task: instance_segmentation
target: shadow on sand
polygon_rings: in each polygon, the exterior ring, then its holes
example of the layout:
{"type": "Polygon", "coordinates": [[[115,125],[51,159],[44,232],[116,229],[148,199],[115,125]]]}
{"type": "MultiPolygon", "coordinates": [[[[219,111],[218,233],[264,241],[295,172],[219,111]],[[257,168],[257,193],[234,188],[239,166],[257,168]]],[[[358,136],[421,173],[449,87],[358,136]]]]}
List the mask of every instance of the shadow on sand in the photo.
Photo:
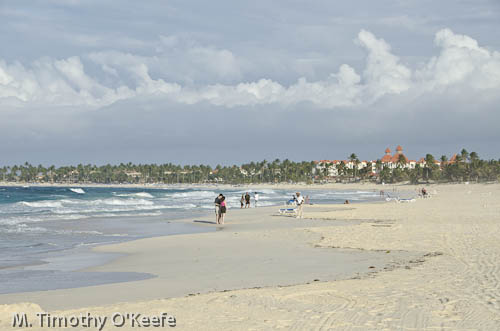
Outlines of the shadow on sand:
{"type": "Polygon", "coordinates": [[[214,221],[198,220],[194,220],[193,222],[201,223],[210,224],[218,224],[214,221]]]}

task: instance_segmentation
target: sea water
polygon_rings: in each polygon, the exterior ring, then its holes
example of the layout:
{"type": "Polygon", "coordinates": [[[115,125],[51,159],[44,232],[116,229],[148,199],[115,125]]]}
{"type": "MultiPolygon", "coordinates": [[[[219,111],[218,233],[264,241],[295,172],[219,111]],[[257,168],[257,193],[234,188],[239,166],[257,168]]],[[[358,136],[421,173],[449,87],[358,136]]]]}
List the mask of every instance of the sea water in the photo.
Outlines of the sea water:
{"type": "MultiPolygon", "coordinates": [[[[92,246],[148,237],[210,231],[214,229],[183,222],[175,222],[176,219],[195,218],[213,210],[213,202],[218,193],[223,193],[227,198],[228,208],[239,208],[241,195],[249,192],[253,199],[254,192],[259,192],[259,206],[281,205],[294,196],[294,191],[274,189],[254,189],[250,187],[235,187],[231,189],[178,187],[168,188],[81,187],[51,187],[32,186],[28,187],[0,187],[0,293],[20,292],[102,284],[112,282],[145,279],[152,275],[125,273],[78,273],[74,272],[115,258],[112,254],[95,254],[87,249],[92,246]]],[[[352,201],[377,201],[380,195],[373,191],[304,190],[301,194],[310,196],[311,203],[343,203],[346,199],[352,201]]]]}

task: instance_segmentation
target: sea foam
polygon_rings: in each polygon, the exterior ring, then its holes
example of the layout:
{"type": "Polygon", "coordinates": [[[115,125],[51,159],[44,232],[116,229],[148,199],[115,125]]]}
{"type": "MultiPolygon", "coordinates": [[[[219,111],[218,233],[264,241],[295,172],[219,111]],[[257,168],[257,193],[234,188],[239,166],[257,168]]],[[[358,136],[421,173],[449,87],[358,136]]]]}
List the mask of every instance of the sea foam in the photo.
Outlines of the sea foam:
{"type": "Polygon", "coordinates": [[[30,202],[24,201],[19,202],[19,204],[30,207],[35,208],[61,208],[63,207],[61,202],[59,201],[51,201],[47,200],[43,201],[30,202]]]}
{"type": "Polygon", "coordinates": [[[84,194],[86,193],[83,189],[79,188],[70,188],[70,192],[71,191],[78,194],[84,194]]]}

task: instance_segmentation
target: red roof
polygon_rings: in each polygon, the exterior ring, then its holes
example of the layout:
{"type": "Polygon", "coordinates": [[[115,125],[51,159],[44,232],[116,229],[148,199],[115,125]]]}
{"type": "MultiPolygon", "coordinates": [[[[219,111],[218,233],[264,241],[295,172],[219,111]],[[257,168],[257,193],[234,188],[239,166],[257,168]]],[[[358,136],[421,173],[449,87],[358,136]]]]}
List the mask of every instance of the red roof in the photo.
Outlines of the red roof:
{"type": "Polygon", "coordinates": [[[391,162],[392,161],[394,163],[398,163],[400,155],[402,155],[404,157],[405,161],[405,163],[408,163],[408,158],[403,154],[398,154],[396,153],[392,158],[391,162]]]}
{"type": "Polygon", "coordinates": [[[396,149],[396,151],[402,151],[403,150],[401,146],[399,144],[396,149]]]}
{"type": "Polygon", "coordinates": [[[390,154],[391,152],[392,151],[388,148],[386,148],[385,153],[390,154]]]}
{"type": "Polygon", "coordinates": [[[383,163],[386,163],[391,162],[392,158],[392,156],[387,154],[385,155],[381,158],[381,162],[383,163]]]}

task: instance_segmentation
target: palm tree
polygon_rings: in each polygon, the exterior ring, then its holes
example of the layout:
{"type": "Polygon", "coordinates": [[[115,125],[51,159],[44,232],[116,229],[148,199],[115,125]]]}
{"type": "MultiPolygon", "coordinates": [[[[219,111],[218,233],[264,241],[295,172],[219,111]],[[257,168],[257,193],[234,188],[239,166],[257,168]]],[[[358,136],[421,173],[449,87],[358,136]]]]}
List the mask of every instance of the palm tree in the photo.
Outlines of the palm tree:
{"type": "Polygon", "coordinates": [[[337,166],[337,171],[341,178],[341,181],[343,181],[343,178],[345,174],[346,170],[346,166],[344,161],[341,161],[337,166]]]}
{"type": "Polygon", "coordinates": [[[400,154],[398,158],[397,165],[402,169],[404,168],[407,162],[407,161],[404,155],[402,154],[400,154]]]}
{"type": "Polygon", "coordinates": [[[382,169],[383,165],[381,160],[379,159],[377,159],[376,162],[376,168],[377,172],[380,172],[382,169]]]}
{"type": "MultiPolygon", "coordinates": [[[[312,182],[313,170],[316,165],[313,161],[307,162],[297,162],[286,160],[282,163],[277,159],[270,164],[264,160],[260,162],[251,162],[246,164],[227,166],[218,165],[214,174],[211,167],[202,164],[198,165],[150,164],[126,164],[97,166],[92,164],[73,166],[62,166],[57,168],[53,165],[47,168],[40,165],[34,166],[27,162],[22,165],[6,166],[0,169],[0,180],[19,182],[28,181],[69,183],[75,182],[112,183],[195,183],[219,180],[229,183],[249,183],[253,180],[259,182],[265,182],[281,180],[298,182],[303,181],[312,182]],[[245,177],[240,169],[246,170],[249,175],[245,177]],[[137,175],[129,175],[130,172],[137,172],[137,175]]],[[[410,170],[404,167],[406,160],[403,156],[399,156],[396,169],[385,168],[379,159],[375,165],[381,181],[399,181],[409,179],[414,183],[418,183],[419,179],[423,177],[428,180],[440,178],[452,181],[469,179],[479,181],[500,180],[500,160],[481,160],[475,152],[468,153],[465,149],[455,157],[458,162],[446,163],[447,159],[443,154],[440,159],[442,163],[441,171],[436,172],[437,166],[431,153],[426,155],[426,166],[418,166],[414,169],[410,170]]],[[[348,170],[344,161],[336,165],[340,180],[352,172],[354,180],[359,176],[364,179],[373,164],[369,165],[361,170],[358,169],[359,161],[353,152],[349,158],[354,166],[348,170]]],[[[323,172],[328,176],[331,163],[322,164],[323,172]]]]}
{"type": "Polygon", "coordinates": [[[426,164],[425,169],[426,167],[426,179],[428,183],[430,176],[430,174],[435,166],[435,160],[432,154],[426,154],[425,160],[426,164]]]}
{"type": "Polygon", "coordinates": [[[471,178],[475,178],[477,182],[479,178],[479,157],[477,153],[475,152],[471,152],[469,155],[470,162],[469,167],[469,173],[471,178]]]}
{"type": "Polygon", "coordinates": [[[354,153],[353,153],[349,156],[349,160],[353,163],[354,163],[353,171],[354,181],[356,180],[356,172],[359,161],[356,154],[354,153]]]}
{"type": "Polygon", "coordinates": [[[383,183],[387,183],[391,177],[391,173],[392,173],[390,168],[386,166],[383,166],[382,170],[380,172],[380,181],[383,183]]]}
{"type": "Polygon", "coordinates": [[[469,156],[469,154],[465,148],[463,148],[460,153],[461,156],[463,161],[466,162],[468,160],[469,156]]]}
{"type": "Polygon", "coordinates": [[[329,168],[333,165],[329,162],[323,162],[323,169],[324,177],[327,178],[329,177],[329,168]]]}
{"type": "Polygon", "coordinates": [[[442,169],[448,160],[447,156],[446,155],[442,155],[440,158],[441,163],[441,167],[442,169]]]}

